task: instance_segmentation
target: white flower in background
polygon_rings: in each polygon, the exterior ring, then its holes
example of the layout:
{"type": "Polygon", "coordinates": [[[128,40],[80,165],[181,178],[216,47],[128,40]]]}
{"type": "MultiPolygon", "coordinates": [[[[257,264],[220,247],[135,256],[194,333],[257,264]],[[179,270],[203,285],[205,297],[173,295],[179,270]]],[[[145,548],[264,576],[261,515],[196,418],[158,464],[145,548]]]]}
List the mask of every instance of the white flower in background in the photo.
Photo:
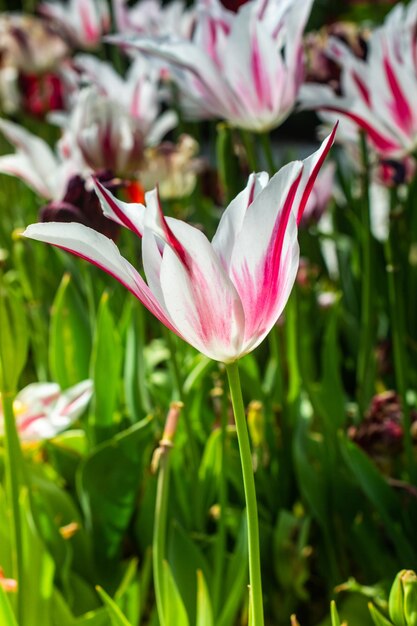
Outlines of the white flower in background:
{"type": "Polygon", "coordinates": [[[44,16],[50,19],[60,32],[75,46],[86,49],[96,48],[100,42],[103,35],[109,31],[111,22],[107,0],[71,0],[63,3],[54,1],[42,3],[38,8],[39,12],[44,16]]]}
{"type": "Polygon", "coordinates": [[[139,121],[146,145],[157,145],[166,134],[176,126],[178,121],[177,114],[170,110],[161,113],[161,95],[159,83],[159,71],[143,58],[136,58],[126,73],[126,77],[122,77],[109,63],[101,61],[92,55],[80,54],[75,59],[75,66],[81,73],[81,81],[95,86],[99,93],[123,107],[128,114],[139,121]]]}
{"type": "MultiPolygon", "coordinates": [[[[32,383],[20,391],[14,400],[14,408],[17,430],[22,441],[33,442],[52,438],[69,427],[80,417],[86,408],[93,394],[93,384],[91,380],[86,380],[62,392],[58,383],[32,383]]],[[[0,433],[4,433],[4,426],[0,394],[0,433]]]]}
{"type": "Polygon", "coordinates": [[[174,0],[166,4],[162,4],[161,0],[141,0],[132,6],[129,6],[126,0],[113,0],[113,6],[116,23],[117,31],[122,34],[138,34],[148,36],[175,36],[190,40],[192,34],[195,22],[195,9],[187,6],[182,0],[174,0]]]}
{"type": "Polygon", "coordinates": [[[22,127],[12,122],[0,118],[0,131],[16,149],[16,153],[0,156],[0,173],[11,175],[22,180],[42,197],[48,200],[60,199],[64,193],[70,178],[77,173],[77,165],[70,159],[63,160],[55,154],[48,144],[22,127]]]}
{"type": "MultiPolygon", "coordinates": [[[[78,163],[78,171],[86,173],[93,171],[108,170],[123,177],[130,175],[140,168],[143,160],[144,147],[159,142],[164,134],[176,123],[176,118],[169,116],[153,117],[158,109],[152,109],[152,102],[143,108],[140,98],[132,105],[138,114],[143,112],[143,117],[132,115],[123,103],[116,100],[114,92],[111,98],[101,93],[97,87],[91,86],[80,91],[73,109],[67,118],[60,118],[65,130],[59,145],[62,157],[70,159],[78,163]]],[[[148,93],[138,91],[138,96],[143,94],[143,100],[146,104],[148,93]]]]}
{"type": "Polygon", "coordinates": [[[125,47],[137,49],[168,65],[170,76],[179,87],[184,111],[187,116],[194,119],[218,118],[226,120],[235,126],[258,132],[267,131],[280,125],[292,111],[303,79],[302,34],[311,9],[312,0],[252,0],[241,7],[238,13],[227,10],[216,0],[208,0],[199,4],[196,25],[191,41],[172,37],[157,39],[117,35],[108,39],[125,47]]]}
{"type": "Polygon", "coordinates": [[[416,48],[417,2],[415,1],[406,6],[398,3],[388,15],[383,25],[373,31],[367,42],[368,53],[365,60],[358,58],[346,45],[334,38],[330,39],[326,50],[327,56],[341,68],[341,93],[333,90],[331,86],[311,83],[304,85],[300,94],[303,107],[331,113],[333,118],[326,117],[331,122],[335,115],[340,119],[340,136],[352,133],[352,129],[364,131],[371,146],[382,159],[400,159],[415,152],[417,144],[417,115],[415,103],[417,96],[417,61],[416,48]]]}

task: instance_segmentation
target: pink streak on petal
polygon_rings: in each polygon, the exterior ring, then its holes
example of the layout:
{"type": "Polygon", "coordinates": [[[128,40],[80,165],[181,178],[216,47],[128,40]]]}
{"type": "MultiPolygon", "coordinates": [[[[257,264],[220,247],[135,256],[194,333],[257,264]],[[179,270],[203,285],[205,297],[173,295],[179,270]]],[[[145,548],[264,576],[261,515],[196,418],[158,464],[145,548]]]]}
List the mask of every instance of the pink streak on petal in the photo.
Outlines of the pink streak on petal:
{"type": "Polygon", "coordinates": [[[234,274],[233,279],[239,294],[245,294],[243,299],[245,303],[250,303],[250,308],[245,307],[245,340],[247,341],[263,334],[267,328],[280,302],[280,296],[282,281],[287,273],[288,258],[283,259],[282,254],[285,235],[296,195],[302,176],[302,168],[300,172],[290,188],[282,210],[277,217],[271,237],[269,247],[264,258],[264,262],[258,267],[258,275],[255,277],[245,262],[240,269],[238,275],[234,274]]]}
{"type": "Polygon", "coordinates": [[[401,147],[398,144],[384,136],[378,131],[372,127],[370,123],[363,119],[361,116],[350,111],[336,106],[325,106],[320,108],[323,110],[327,110],[335,113],[339,113],[348,117],[366,132],[378,151],[382,153],[392,153],[396,151],[401,147]]]}
{"type": "Polygon", "coordinates": [[[107,189],[103,186],[97,178],[93,177],[94,183],[99,189],[101,193],[113,211],[120,220],[125,226],[136,234],[141,238],[142,236],[142,232],[138,230],[137,226],[121,211],[117,203],[113,201],[112,195],[108,193],[107,189]]]}
{"type": "Polygon", "coordinates": [[[252,39],[252,45],[251,66],[257,98],[260,105],[267,105],[269,109],[272,109],[271,102],[271,96],[268,78],[263,70],[262,60],[260,54],[258,40],[255,32],[252,39]]]}
{"type": "Polygon", "coordinates": [[[313,169],[309,177],[299,204],[297,215],[297,224],[299,224],[302,218],[303,213],[314,184],[323,163],[329,151],[333,144],[338,125],[337,121],[332,131],[327,140],[325,147],[313,169]]]}
{"type": "Polygon", "coordinates": [[[98,30],[91,20],[88,3],[82,1],[79,5],[80,16],[87,40],[90,43],[95,44],[100,35],[98,30]]]}
{"type": "Polygon", "coordinates": [[[106,267],[93,259],[79,252],[61,245],[55,244],[51,244],[74,255],[82,259],[87,261],[105,272],[120,282],[125,287],[153,314],[168,328],[181,337],[179,333],[169,320],[147,285],[138,273],[134,278],[138,289],[134,289],[121,278],[106,267]]]}
{"type": "Polygon", "coordinates": [[[157,197],[158,215],[160,224],[164,232],[167,242],[175,252],[176,252],[186,269],[189,269],[189,265],[188,254],[184,247],[175,236],[168,224],[163,213],[160,201],[159,195],[159,191],[157,189],[157,197]]]}
{"type": "Polygon", "coordinates": [[[40,420],[42,419],[46,419],[46,415],[43,413],[38,413],[38,414],[26,416],[23,418],[17,420],[17,425],[19,432],[23,432],[35,422],[40,420]]]}
{"type": "Polygon", "coordinates": [[[371,100],[369,90],[358,74],[353,71],[352,73],[352,77],[358,88],[360,93],[364,100],[367,106],[371,106],[371,100]]]}
{"type": "Polygon", "coordinates": [[[400,127],[404,129],[405,132],[409,133],[412,128],[412,113],[408,103],[402,91],[395,75],[395,73],[387,57],[384,57],[384,65],[385,71],[394,100],[391,106],[396,121],[400,127]]]}

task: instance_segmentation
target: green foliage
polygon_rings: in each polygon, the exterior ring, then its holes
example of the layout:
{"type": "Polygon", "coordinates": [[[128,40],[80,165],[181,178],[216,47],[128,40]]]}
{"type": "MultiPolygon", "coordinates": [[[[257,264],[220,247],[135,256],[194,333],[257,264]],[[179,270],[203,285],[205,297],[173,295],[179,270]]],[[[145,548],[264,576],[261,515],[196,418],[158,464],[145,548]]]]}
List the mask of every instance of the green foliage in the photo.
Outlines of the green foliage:
{"type": "Polygon", "coordinates": [[[65,389],[88,377],[91,345],[91,337],[87,312],[69,274],[65,274],[53,302],[51,314],[49,358],[51,372],[54,380],[60,384],[61,388],[65,389]]]}

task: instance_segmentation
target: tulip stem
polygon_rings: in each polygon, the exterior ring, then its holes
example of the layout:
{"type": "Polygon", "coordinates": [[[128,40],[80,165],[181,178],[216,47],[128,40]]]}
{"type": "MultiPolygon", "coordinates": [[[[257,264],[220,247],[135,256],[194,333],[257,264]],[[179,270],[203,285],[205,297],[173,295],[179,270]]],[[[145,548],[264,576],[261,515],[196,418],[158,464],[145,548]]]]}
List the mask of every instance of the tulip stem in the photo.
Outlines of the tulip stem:
{"type": "Polygon", "coordinates": [[[249,168],[251,172],[257,172],[258,170],[256,154],[254,142],[252,134],[248,131],[244,129],[240,129],[240,132],[244,146],[248,163],[249,168]]]}
{"type": "Polygon", "coordinates": [[[270,175],[272,175],[276,172],[276,168],[271,142],[270,136],[269,132],[265,132],[260,134],[260,139],[265,158],[266,164],[270,175]]]}
{"type": "Polygon", "coordinates": [[[22,538],[21,517],[19,503],[20,484],[22,479],[21,468],[22,457],[13,408],[13,394],[6,391],[1,396],[2,407],[4,418],[5,440],[5,454],[6,486],[8,497],[8,503],[11,508],[12,531],[13,543],[12,559],[13,569],[13,576],[17,582],[18,595],[17,596],[17,620],[19,624],[23,623],[22,581],[23,563],[23,549],[22,538]]]}
{"type": "Polygon", "coordinates": [[[161,451],[158,462],[158,476],[155,509],[155,517],[153,535],[153,569],[154,585],[158,617],[161,626],[165,626],[164,603],[164,566],[167,520],[167,510],[169,491],[170,459],[170,451],[169,447],[164,447],[161,451]]]}
{"type": "Polygon", "coordinates": [[[369,189],[370,185],[369,168],[369,157],[365,134],[361,133],[360,137],[363,169],[362,182],[362,190],[363,204],[361,208],[362,226],[362,250],[361,313],[361,328],[358,355],[357,376],[358,402],[363,415],[371,397],[373,386],[373,356],[372,352],[373,332],[373,309],[374,305],[373,288],[373,282],[374,278],[372,264],[373,246],[370,219],[370,208],[369,189]]]}
{"type": "MultiPolygon", "coordinates": [[[[388,296],[390,315],[391,336],[392,336],[394,366],[396,387],[401,400],[404,434],[404,448],[408,467],[411,475],[413,474],[413,445],[411,435],[411,426],[410,413],[408,409],[406,394],[408,385],[407,380],[408,367],[405,346],[405,331],[402,283],[399,273],[400,263],[394,249],[394,243],[398,236],[395,227],[395,218],[391,222],[388,237],[384,245],[388,290],[388,296]]],[[[396,196],[391,194],[391,216],[396,203],[396,196]]]]}
{"type": "Polygon", "coordinates": [[[240,455],[246,504],[246,511],[248,534],[249,572],[249,613],[251,626],[264,626],[260,556],[258,514],[256,494],[251,451],[241,388],[238,366],[237,361],[226,365],[236,426],[240,455]]]}

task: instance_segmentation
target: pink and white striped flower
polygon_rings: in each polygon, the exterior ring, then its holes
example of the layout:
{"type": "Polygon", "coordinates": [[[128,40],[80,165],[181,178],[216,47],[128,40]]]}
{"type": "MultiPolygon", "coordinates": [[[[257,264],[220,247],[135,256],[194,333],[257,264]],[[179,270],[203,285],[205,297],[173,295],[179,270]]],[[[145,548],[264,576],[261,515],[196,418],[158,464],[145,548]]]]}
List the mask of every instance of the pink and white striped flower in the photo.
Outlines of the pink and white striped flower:
{"type": "Polygon", "coordinates": [[[417,43],[416,35],[417,23],[417,1],[415,0],[407,7],[398,4],[389,14],[383,26],[374,31],[368,41],[368,52],[366,60],[362,60],[355,56],[351,50],[340,41],[335,39],[330,40],[327,54],[341,66],[341,95],[337,94],[327,85],[307,84],[303,86],[300,96],[303,108],[313,108],[323,113],[324,120],[332,121],[336,115],[341,120],[340,137],[351,138],[360,129],[364,131],[377,154],[382,158],[400,158],[415,151],[417,144],[417,43]]]}
{"type": "Polygon", "coordinates": [[[117,31],[122,34],[137,34],[147,36],[174,36],[186,39],[190,39],[192,34],[195,21],[195,9],[187,6],[182,0],[171,0],[168,4],[163,3],[159,0],[140,0],[132,6],[128,6],[127,0],[113,0],[113,5],[117,31]]]}
{"type": "Polygon", "coordinates": [[[42,197],[48,200],[58,200],[63,196],[69,180],[77,171],[77,165],[70,159],[62,160],[50,147],[47,143],[20,126],[4,119],[0,119],[0,131],[16,149],[16,153],[0,156],[0,173],[11,175],[22,180],[42,197]]]}
{"type": "MultiPolygon", "coordinates": [[[[22,441],[33,442],[52,438],[66,429],[80,417],[86,408],[92,396],[93,390],[93,384],[91,380],[86,380],[62,392],[57,383],[32,383],[20,391],[17,395],[14,402],[14,410],[18,433],[22,441]]],[[[1,394],[0,396],[0,434],[3,434],[3,417],[1,407],[1,394]]]]}
{"type": "Polygon", "coordinates": [[[41,4],[38,9],[41,14],[51,20],[68,39],[74,46],[86,49],[96,48],[100,42],[103,35],[109,31],[110,27],[110,15],[108,5],[106,0],[68,0],[68,2],[63,3],[56,1],[48,1],[41,4]]]}
{"type": "Polygon", "coordinates": [[[146,194],[146,205],[121,203],[97,182],[97,190],[105,215],[131,230],[142,239],[142,256],[146,282],[138,271],[122,256],[113,242],[93,230],[78,224],[33,224],[26,229],[25,236],[55,245],[93,263],[117,279],[139,299],[162,323],[208,357],[225,362],[232,362],[253,350],[266,336],[282,312],[290,293],[298,268],[299,254],[297,227],[319,171],[334,139],[335,129],[317,152],[305,160],[289,163],[269,180],[267,173],[252,174],[245,189],[233,200],[225,211],[211,243],[200,230],[184,222],[163,215],[156,189],[146,194]]]}
{"type": "Polygon", "coordinates": [[[218,0],[202,0],[198,6],[196,24],[192,40],[186,40],[172,37],[155,39],[114,36],[108,39],[124,46],[138,49],[169,66],[169,73],[180,89],[184,112],[188,117],[196,119],[219,118],[229,121],[232,125],[258,132],[266,131],[278,126],[292,111],[303,77],[302,47],[301,42],[303,30],[309,15],[312,0],[252,0],[240,8],[237,14],[224,8],[218,0]]]}

